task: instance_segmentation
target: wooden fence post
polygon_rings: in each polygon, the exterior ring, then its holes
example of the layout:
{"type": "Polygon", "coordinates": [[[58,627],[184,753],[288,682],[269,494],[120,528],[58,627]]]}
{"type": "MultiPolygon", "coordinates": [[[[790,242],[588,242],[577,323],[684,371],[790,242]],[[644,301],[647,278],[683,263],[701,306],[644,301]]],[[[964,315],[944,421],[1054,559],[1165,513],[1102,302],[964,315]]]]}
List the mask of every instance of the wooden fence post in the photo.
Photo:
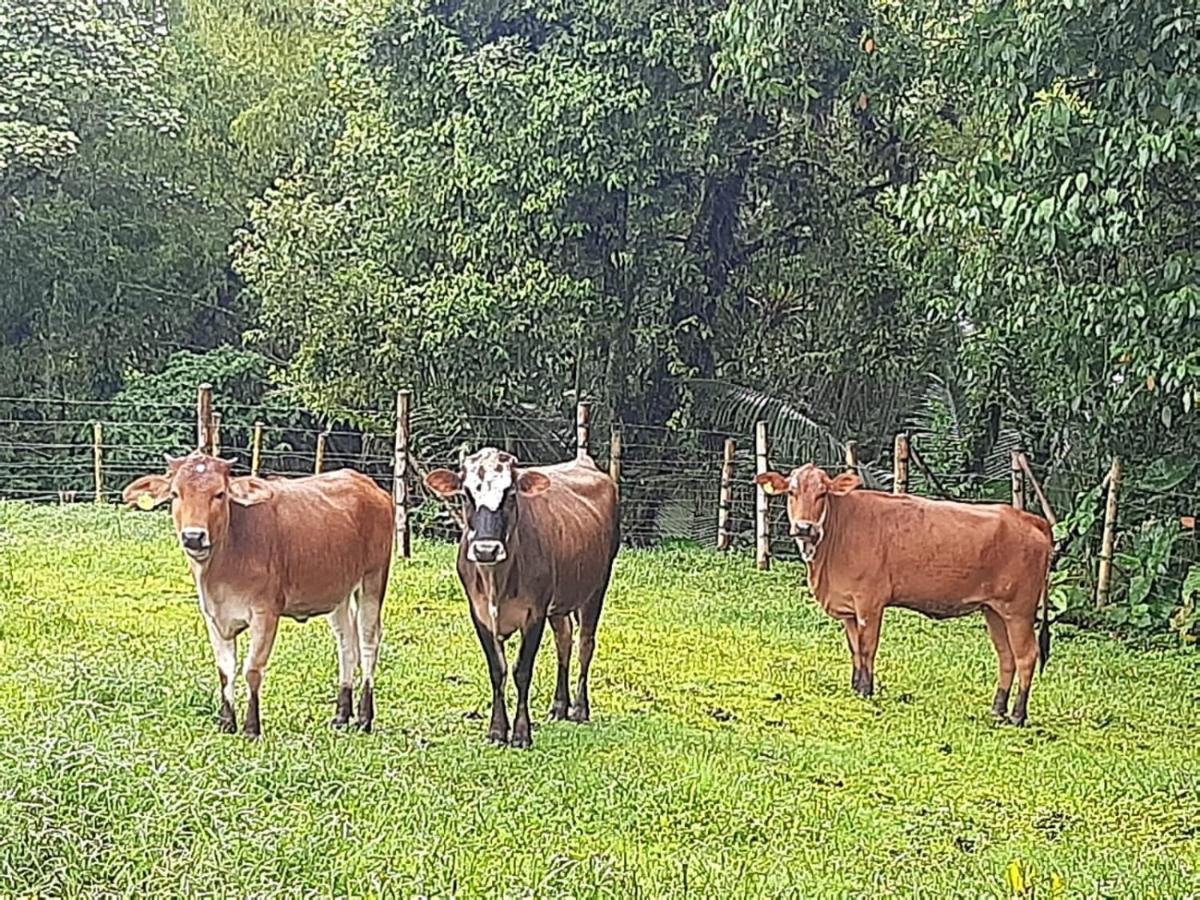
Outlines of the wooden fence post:
{"type": "Polygon", "coordinates": [[[210,435],[210,441],[209,454],[215,457],[220,455],[221,447],[220,431],[221,421],[221,413],[213,411],[212,415],[210,435]]]}
{"type": "Polygon", "coordinates": [[[1047,520],[1053,529],[1057,524],[1058,519],[1039,481],[1033,471],[1025,453],[1021,452],[1018,456],[1021,468],[1024,474],[1026,483],[1031,486],[1047,520]]]}
{"type": "Polygon", "coordinates": [[[732,535],[730,531],[730,522],[733,494],[733,482],[735,465],[736,443],[732,438],[726,438],[724,444],[724,453],[721,473],[718,516],[717,541],[717,549],[724,552],[730,548],[732,541],[732,535]]]}
{"type": "MultiPolygon", "coordinates": [[[[770,538],[769,497],[762,485],[756,485],[756,565],[761,570],[768,570],[770,566],[770,538]]],[[[759,421],[756,426],[756,474],[765,474],[768,470],[768,446],[767,425],[766,421],[759,421]]]]}
{"type": "Polygon", "coordinates": [[[1021,510],[1026,508],[1024,477],[1021,461],[1022,451],[1018,449],[1011,451],[1011,503],[1014,508],[1021,510]]]}
{"type": "Polygon", "coordinates": [[[101,422],[94,422],[93,427],[94,484],[95,496],[95,503],[100,504],[105,503],[103,478],[103,431],[101,422]]]}
{"type": "Polygon", "coordinates": [[[845,449],[845,455],[847,471],[857,474],[859,473],[859,463],[858,446],[856,441],[852,440],[846,442],[845,449]]]}
{"type": "Polygon", "coordinates": [[[893,493],[898,494],[908,494],[909,466],[909,437],[904,431],[895,435],[894,448],[894,472],[893,493]]]}
{"type": "Polygon", "coordinates": [[[411,558],[411,527],[408,514],[408,485],[407,481],[411,427],[411,390],[403,389],[397,392],[396,403],[396,427],[394,447],[393,486],[393,495],[395,511],[395,537],[399,555],[406,559],[411,558]]]}
{"type": "Polygon", "coordinates": [[[576,428],[577,458],[589,455],[590,433],[590,404],[580,401],[577,405],[576,428]]]}
{"type": "Polygon", "coordinates": [[[609,461],[609,474],[617,488],[619,498],[622,464],[622,431],[619,422],[614,422],[611,427],[609,461]]]}
{"type": "Polygon", "coordinates": [[[318,434],[315,451],[314,474],[320,474],[323,470],[325,452],[328,429],[322,431],[318,434]]]}
{"type": "Polygon", "coordinates": [[[263,431],[264,426],[262,421],[256,421],[254,425],[252,436],[251,457],[251,476],[257,476],[259,472],[261,463],[261,454],[263,431]]]}
{"type": "Polygon", "coordinates": [[[1097,583],[1096,606],[1101,607],[1107,604],[1111,585],[1111,575],[1115,541],[1116,524],[1121,476],[1121,466],[1120,459],[1115,457],[1112,462],[1108,478],[1108,490],[1102,542],[1097,583]]]}
{"type": "Polygon", "coordinates": [[[207,451],[211,444],[212,418],[212,386],[208,383],[201,383],[198,388],[197,405],[197,448],[202,451],[207,451]]]}

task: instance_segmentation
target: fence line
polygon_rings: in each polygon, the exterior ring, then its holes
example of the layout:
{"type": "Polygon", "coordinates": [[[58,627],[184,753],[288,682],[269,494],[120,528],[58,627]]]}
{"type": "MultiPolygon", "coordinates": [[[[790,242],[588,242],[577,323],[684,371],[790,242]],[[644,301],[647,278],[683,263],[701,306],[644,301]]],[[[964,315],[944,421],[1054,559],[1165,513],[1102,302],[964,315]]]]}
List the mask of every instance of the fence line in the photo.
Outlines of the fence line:
{"type": "MultiPolygon", "coordinates": [[[[756,549],[759,562],[798,557],[787,531],[785,504],[765,496],[753,481],[759,462],[755,434],[632,422],[610,422],[578,410],[555,415],[459,414],[446,421],[411,399],[402,450],[398,431],[381,423],[395,422],[398,410],[356,410],[374,426],[363,428],[343,419],[319,419],[301,408],[226,402],[216,395],[209,409],[220,416],[221,453],[247,472],[254,461],[262,476],[307,474],[317,468],[318,443],[324,444],[321,468],[357,467],[398,499],[397,533],[454,538],[460,529],[451,508],[427,495],[420,476],[434,467],[459,465],[464,455],[486,445],[498,446],[530,464],[567,460],[585,445],[601,468],[619,474],[623,535],[633,545],[680,539],[743,553],[756,549]]],[[[1103,497],[1104,472],[1063,461],[1026,460],[1019,482],[1014,463],[990,472],[951,471],[946,462],[947,447],[922,434],[857,437],[835,448],[821,446],[816,462],[834,473],[852,464],[874,488],[1009,503],[1040,513],[1037,488],[1065,525],[1067,542],[1082,540],[1080,582],[1102,605],[1118,583],[1149,579],[1179,594],[1186,566],[1200,559],[1195,520],[1200,517],[1200,485],[1195,474],[1165,487],[1127,475],[1120,488],[1119,511],[1111,517],[1111,541],[1102,514],[1079,536],[1077,497],[1103,497]],[[1136,555],[1156,540],[1170,545],[1174,556],[1142,562],[1136,555]],[[862,456],[863,446],[880,449],[875,459],[862,456]]],[[[0,397],[0,497],[31,502],[113,501],[132,477],[161,469],[163,453],[181,455],[197,445],[199,423],[182,403],[0,397]]],[[[785,471],[801,461],[797,447],[772,447],[768,439],[764,465],[785,471]]]]}

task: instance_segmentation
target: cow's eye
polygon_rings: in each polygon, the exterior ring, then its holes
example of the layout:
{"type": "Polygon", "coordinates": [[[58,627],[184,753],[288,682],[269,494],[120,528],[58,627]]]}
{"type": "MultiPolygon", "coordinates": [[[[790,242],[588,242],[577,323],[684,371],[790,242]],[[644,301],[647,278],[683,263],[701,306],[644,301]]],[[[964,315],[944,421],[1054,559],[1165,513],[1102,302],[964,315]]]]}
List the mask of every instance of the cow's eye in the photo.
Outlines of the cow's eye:
{"type": "Polygon", "coordinates": [[[172,501],[179,500],[179,493],[173,489],[170,493],[170,497],[172,501]]]}
{"type": "Polygon", "coordinates": [[[219,491],[215,496],[215,501],[221,501],[225,499],[226,495],[226,491],[219,491]]]}

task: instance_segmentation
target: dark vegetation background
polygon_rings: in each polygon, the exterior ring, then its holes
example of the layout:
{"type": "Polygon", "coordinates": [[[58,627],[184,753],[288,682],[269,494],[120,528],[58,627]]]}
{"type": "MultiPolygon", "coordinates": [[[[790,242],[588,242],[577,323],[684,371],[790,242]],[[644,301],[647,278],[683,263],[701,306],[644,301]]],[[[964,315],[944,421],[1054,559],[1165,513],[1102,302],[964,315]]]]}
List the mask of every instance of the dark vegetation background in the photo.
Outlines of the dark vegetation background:
{"type": "Polygon", "coordinates": [[[88,484],[90,421],[105,419],[115,475],[156,464],[155,452],[188,445],[195,383],[214,382],[227,445],[245,447],[253,420],[267,420],[275,469],[302,469],[319,431],[330,430],[332,463],[386,466],[393,391],[416,391],[418,451],[432,463],[483,439],[508,442],[529,459],[549,459],[569,446],[575,400],[592,400],[598,436],[615,420],[642,429],[626,442],[628,483],[643,484],[630,537],[712,537],[691,524],[712,507],[723,436],[747,445],[755,419],[769,420],[780,465],[811,456],[833,465],[839,443],[854,438],[870,472],[889,473],[892,434],[908,428],[952,494],[1004,497],[1010,449],[1025,447],[1065,518],[1055,604],[1079,622],[1193,637],[1199,557],[1192,518],[1200,508],[1200,283],[1200,32],[1195,11],[1171,0],[1030,0],[1026,2],[727,0],[681,4],[655,0],[352,0],[0,0],[0,494],[26,498],[88,484]],[[1091,610],[1102,478],[1116,454],[1126,467],[1115,602],[1101,614],[1091,610]]]}

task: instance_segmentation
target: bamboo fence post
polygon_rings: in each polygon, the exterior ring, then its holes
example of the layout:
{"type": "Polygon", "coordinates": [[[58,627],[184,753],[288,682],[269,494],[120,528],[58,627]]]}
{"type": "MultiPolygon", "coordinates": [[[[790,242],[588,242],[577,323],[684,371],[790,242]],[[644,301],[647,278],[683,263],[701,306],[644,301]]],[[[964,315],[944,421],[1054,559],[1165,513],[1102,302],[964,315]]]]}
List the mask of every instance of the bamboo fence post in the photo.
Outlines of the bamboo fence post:
{"type": "Polygon", "coordinates": [[[724,451],[720,483],[717,537],[717,550],[726,551],[731,546],[732,538],[729,525],[731,514],[733,494],[733,482],[735,465],[736,443],[732,438],[726,438],[724,444],[724,451]]]}
{"type": "Polygon", "coordinates": [[[220,455],[221,445],[220,435],[221,417],[220,413],[214,411],[212,415],[210,435],[211,442],[210,443],[209,454],[215,457],[220,455]]]}
{"type": "Polygon", "coordinates": [[[408,512],[408,485],[407,481],[411,430],[411,391],[407,389],[397,391],[396,404],[396,427],[394,449],[393,482],[393,495],[395,510],[395,537],[400,557],[407,559],[411,557],[411,528],[408,512]]]}
{"type": "Polygon", "coordinates": [[[895,435],[894,448],[894,470],[893,493],[898,494],[908,494],[909,466],[909,439],[907,433],[901,432],[895,435]]]}
{"type": "Polygon", "coordinates": [[[1028,483],[1032,487],[1045,516],[1052,528],[1057,525],[1058,519],[1040,483],[1034,474],[1025,453],[1021,452],[1019,457],[1022,470],[1028,483]]]}
{"type": "Polygon", "coordinates": [[[1011,452],[1011,503],[1014,508],[1021,510],[1026,508],[1024,477],[1021,461],[1022,451],[1016,449],[1011,452]]]}
{"type": "Polygon", "coordinates": [[[1096,606],[1101,607],[1107,604],[1111,585],[1111,577],[1121,476],[1121,465],[1119,457],[1113,458],[1108,478],[1108,488],[1102,544],[1097,583],[1096,606]]]}
{"type": "Polygon", "coordinates": [[[847,470],[855,474],[859,474],[859,464],[858,445],[856,441],[850,439],[845,446],[845,457],[847,470]]]}
{"type": "Polygon", "coordinates": [[[622,466],[622,431],[619,423],[615,422],[611,425],[609,460],[609,475],[616,486],[619,497],[622,466]]]}
{"type": "Polygon", "coordinates": [[[315,451],[314,470],[314,474],[320,474],[323,470],[324,460],[328,429],[322,431],[318,434],[315,451]]]}
{"type": "MultiPolygon", "coordinates": [[[[768,570],[770,566],[770,541],[769,498],[763,485],[756,485],[756,565],[761,570],[768,570]]],[[[760,475],[768,472],[768,446],[767,425],[766,421],[759,421],[756,426],[756,474],[760,475]]]]}
{"type": "Polygon", "coordinates": [[[212,386],[208,383],[203,383],[198,386],[197,405],[197,448],[202,451],[206,451],[211,446],[212,418],[212,386]]]}
{"type": "Polygon", "coordinates": [[[256,421],[254,425],[252,434],[251,457],[251,476],[258,476],[261,464],[261,455],[262,441],[264,425],[262,421],[256,421]]]}
{"type": "Polygon", "coordinates": [[[577,459],[589,455],[590,433],[590,404],[580,401],[577,405],[576,425],[577,459]]]}
{"type": "Polygon", "coordinates": [[[93,427],[93,448],[95,503],[100,504],[105,503],[103,478],[103,431],[101,422],[94,422],[93,427]]]}

